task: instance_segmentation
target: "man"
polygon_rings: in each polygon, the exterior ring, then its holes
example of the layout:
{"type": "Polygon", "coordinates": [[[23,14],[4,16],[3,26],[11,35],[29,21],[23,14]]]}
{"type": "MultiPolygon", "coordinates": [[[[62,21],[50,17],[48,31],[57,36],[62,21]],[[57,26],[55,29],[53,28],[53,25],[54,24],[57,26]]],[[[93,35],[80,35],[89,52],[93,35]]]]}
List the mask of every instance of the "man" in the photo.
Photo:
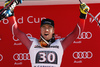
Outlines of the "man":
{"type": "MultiPolygon", "coordinates": [[[[41,21],[41,27],[40,25],[41,33],[40,38],[39,40],[35,38],[28,38],[26,35],[26,34],[19,30],[18,26],[17,25],[15,17],[13,13],[14,8],[10,9],[12,10],[8,9],[7,9],[5,13],[4,11],[1,15],[2,19],[4,18],[8,18],[9,22],[10,22],[9,25],[11,30],[13,34],[14,35],[26,46],[29,51],[31,61],[32,67],[60,67],[61,63],[64,50],[78,37],[83,30],[84,28],[86,16],[88,11],[89,11],[89,7],[84,3],[80,4],[80,19],[75,28],[69,35],[64,38],[55,40],[54,35],[55,34],[54,31],[55,33],[54,28],[54,21],[50,19],[45,19],[41,21]]],[[[6,7],[10,2],[10,0],[6,2],[5,5],[6,7]]]]}

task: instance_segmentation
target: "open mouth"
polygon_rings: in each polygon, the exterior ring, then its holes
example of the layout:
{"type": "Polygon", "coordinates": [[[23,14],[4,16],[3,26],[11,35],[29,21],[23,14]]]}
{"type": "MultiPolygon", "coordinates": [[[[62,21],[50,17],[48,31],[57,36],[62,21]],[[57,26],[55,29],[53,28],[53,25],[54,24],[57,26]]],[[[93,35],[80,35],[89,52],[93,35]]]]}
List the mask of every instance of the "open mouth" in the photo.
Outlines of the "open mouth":
{"type": "Polygon", "coordinates": [[[43,35],[48,36],[50,34],[45,34],[43,35]]]}

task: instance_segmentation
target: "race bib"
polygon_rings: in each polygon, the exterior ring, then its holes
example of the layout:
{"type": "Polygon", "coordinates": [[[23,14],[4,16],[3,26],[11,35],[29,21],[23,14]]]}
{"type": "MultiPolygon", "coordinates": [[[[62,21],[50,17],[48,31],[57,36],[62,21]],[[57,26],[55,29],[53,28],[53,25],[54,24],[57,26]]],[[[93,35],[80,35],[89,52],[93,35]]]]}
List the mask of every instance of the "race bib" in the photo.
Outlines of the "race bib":
{"type": "Polygon", "coordinates": [[[53,64],[57,64],[58,60],[58,57],[56,52],[52,51],[39,51],[36,55],[36,63],[42,63],[53,64]]]}

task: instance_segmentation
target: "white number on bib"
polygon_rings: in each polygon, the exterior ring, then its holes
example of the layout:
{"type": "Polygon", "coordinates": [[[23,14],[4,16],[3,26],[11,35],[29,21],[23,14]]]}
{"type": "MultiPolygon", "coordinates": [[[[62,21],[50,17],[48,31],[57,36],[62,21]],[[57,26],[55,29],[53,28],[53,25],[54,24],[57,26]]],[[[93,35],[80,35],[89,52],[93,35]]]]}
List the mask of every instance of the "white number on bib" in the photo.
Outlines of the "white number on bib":
{"type": "Polygon", "coordinates": [[[40,62],[45,62],[46,60],[46,56],[45,58],[46,54],[44,53],[38,53],[40,54],[40,58],[41,58],[43,59],[38,61],[40,62]]]}
{"type": "Polygon", "coordinates": [[[56,53],[53,51],[39,51],[36,56],[36,63],[48,63],[57,64],[57,58],[58,58],[56,53]]]}

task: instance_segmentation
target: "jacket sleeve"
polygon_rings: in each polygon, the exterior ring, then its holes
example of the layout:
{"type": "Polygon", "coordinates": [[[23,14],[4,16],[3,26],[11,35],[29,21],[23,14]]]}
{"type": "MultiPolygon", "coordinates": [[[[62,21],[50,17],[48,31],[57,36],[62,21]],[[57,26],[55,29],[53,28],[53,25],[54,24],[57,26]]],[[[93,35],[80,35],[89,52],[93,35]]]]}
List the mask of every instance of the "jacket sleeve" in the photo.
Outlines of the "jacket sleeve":
{"type": "Polygon", "coordinates": [[[11,30],[13,35],[17,37],[27,48],[28,49],[29,49],[32,43],[32,41],[30,41],[26,35],[26,34],[19,30],[15,17],[16,16],[10,16],[12,17],[8,17],[10,30],[11,30]]]}
{"type": "Polygon", "coordinates": [[[74,30],[67,36],[66,36],[64,40],[62,41],[61,42],[62,45],[64,50],[78,37],[79,34],[80,36],[80,33],[84,30],[85,24],[85,19],[81,19],[80,17],[79,21],[76,26],[74,30]]]}

